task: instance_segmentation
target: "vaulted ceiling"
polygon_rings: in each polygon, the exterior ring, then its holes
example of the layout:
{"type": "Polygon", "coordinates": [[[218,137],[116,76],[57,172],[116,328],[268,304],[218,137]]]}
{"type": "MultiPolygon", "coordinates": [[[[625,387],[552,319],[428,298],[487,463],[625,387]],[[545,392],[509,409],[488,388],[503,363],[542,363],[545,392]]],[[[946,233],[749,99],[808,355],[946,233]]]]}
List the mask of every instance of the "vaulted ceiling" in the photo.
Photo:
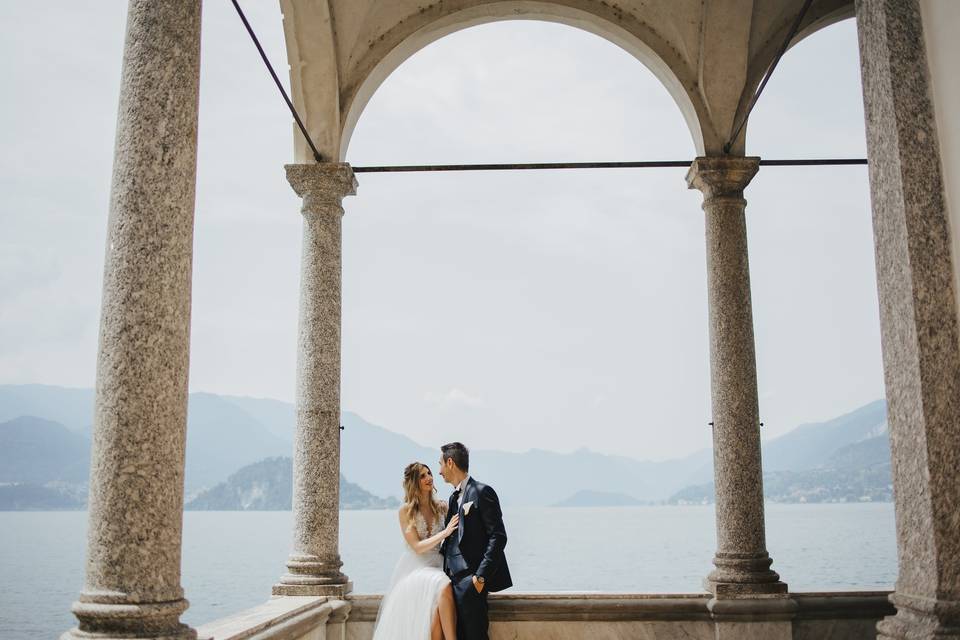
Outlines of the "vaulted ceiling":
{"type": "MultiPolygon", "coordinates": [[[[293,98],[313,139],[326,159],[343,159],[354,127],[369,98],[388,75],[417,50],[454,31],[497,20],[534,19],[564,23],[597,34],[622,47],[650,69],[663,82],[684,115],[699,154],[719,154],[765,72],[790,31],[805,0],[281,0],[293,98]]],[[[793,44],[818,29],[853,14],[853,0],[813,0],[793,44]]],[[[295,160],[304,161],[311,157],[301,136],[295,133],[295,160]]],[[[734,140],[733,153],[743,153],[745,137],[734,140]]]]}

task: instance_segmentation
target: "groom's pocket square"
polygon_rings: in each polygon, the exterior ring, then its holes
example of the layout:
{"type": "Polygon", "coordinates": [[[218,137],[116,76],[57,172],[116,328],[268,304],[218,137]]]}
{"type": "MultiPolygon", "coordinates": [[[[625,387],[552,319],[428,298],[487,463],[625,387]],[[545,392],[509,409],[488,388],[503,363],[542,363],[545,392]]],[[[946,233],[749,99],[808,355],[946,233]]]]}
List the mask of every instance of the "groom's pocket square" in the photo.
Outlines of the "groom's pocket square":
{"type": "Polygon", "coordinates": [[[463,504],[462,507],[465,516],[469,515],[470,510],[475,502],[471,501],[463,504]]]}

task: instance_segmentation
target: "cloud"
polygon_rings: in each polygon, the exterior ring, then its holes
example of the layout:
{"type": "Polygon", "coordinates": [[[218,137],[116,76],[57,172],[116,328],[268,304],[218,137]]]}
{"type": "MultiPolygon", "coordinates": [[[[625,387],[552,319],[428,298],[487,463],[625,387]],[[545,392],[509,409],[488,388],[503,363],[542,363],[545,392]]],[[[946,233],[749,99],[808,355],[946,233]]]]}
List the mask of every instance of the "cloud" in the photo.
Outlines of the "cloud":
{"type": "Polygon", "coordinates": [[[445,392],[429,391],[424,395],[425,402],[442,410],[446,410],[454,408],[463,407],[471,409],[476,409],[484,407],[485,403],[482,398],[470,394],[458,388],[454,387],[445,392]]]}

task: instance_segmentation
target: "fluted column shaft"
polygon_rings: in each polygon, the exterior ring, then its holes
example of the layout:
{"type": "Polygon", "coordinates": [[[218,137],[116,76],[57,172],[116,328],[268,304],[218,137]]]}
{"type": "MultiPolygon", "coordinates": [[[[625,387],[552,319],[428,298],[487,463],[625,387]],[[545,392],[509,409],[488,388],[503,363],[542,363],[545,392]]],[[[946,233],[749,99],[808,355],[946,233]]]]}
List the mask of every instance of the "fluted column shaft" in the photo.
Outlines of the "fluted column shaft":
{"type": "Polygon", "coordinates": [[[756,368],[743,190],[758,170],[759,158],[727,157],[703,157],[695,160],[687,176],[688,185],[703,192],[706,229],[714,463],[718,547],[714,560],[715,570],[709,574],[704,586],[718,597],[785,592],[786,587],[770,568],[772,561],[766,551],[756,368]]]}
{"type": "Polygon", "coordinates": [[[950,204],[956,217],[960,203],[946,202],[921,11],[917,0],[857,0],[856,7],[864,97],[883,358],[895,504],[899,569],[893,601],[898,613],[878,624],[879,637],[900,640],[960,639],[960,334],[953,271],[958,255],[951,255],[950,204]]]}
{"type": "Polygon", "coordinates": [[[90,484],[88,544],[85,585],[73,610],[80,623],[63,638],[195,638],[195,632],[178,620],[187,605],[180,582],[181,541],[188,378],[194,198],[195,192],[201,0],[174,2],[133,0],[129,3],[109,218],[98,357],[90,484]]]}
{"type": "Polygon", "coordinates": [[[287,165],[287,179],[297,194],[303,198],[303,233],[296,403],[297,415],[293,472],[294,476],[293,502],[294,518],[293,549],[287,564],[288,571],[272,589],[276,595],[344,595],[350,587],[347,577],[339,571],[342,564],[338,549],[339,527],[341,322],[342,243],[341,239],[342,201],[345,196],[355,194],[357,183],[349,164],[287,165]]]}

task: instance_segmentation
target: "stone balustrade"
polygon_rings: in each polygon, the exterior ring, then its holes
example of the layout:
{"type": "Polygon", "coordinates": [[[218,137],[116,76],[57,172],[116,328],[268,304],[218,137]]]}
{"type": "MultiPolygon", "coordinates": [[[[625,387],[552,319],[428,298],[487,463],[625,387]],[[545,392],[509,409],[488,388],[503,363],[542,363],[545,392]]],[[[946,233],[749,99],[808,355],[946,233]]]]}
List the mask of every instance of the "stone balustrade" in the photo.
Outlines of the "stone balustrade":
{"type": "MultiPolygon", "coordinates": [[[[716,623],[708,607],[711,594],[621,594],[568,592],[564,593],[538,593],[494,594],[490,596],[491,640],[526,639],[638,638],[714,640],[716,623]]],[[[382,595],[350,595],[344,600],[320,596],[295,596],[275,597],[261,605],[227,618],[197,628],[199,640],[370,640],[382,595]]],[[[895,610],[888,600],[889,592],[823,592],[790,594],[797,606],[791,622],[793,640],[845,640],[874,639],[876,622],[895,610]]],[[[764,623],[764,612],[743,612],[745,622],[764,623]]]]}

